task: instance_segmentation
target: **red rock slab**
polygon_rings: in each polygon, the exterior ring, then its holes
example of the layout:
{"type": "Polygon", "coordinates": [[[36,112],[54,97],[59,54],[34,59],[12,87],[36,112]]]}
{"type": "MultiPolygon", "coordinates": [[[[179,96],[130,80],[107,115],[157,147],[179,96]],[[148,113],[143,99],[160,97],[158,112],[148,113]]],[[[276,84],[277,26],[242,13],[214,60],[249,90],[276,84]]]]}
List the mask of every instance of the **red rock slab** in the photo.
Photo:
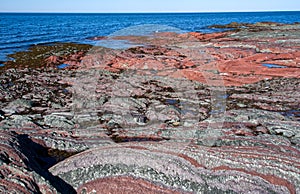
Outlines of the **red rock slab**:
{"type": "MultiPolygon", "coordinates": [[[[156,39],[148,40],[154,44],[150,47],[142,47],[126,50],[121,53],[115,55],[108,52],[106,57],[111,58],[110,62],[106,63],[101,63],[99,67],[114,72],[120,72],[129,69],[141,70],[141,74],[144,68],[158,70],[157,75],[164,76],[169,76],[177,78],[185,78],[203,83],[216,85],[225,84],[225,86],[239,86],[254,83],[266,79],[270,79],[274,77],[294,77],[298,78],[300,74],[297,68],[299,67],[298,59],[299,51],[293,51],[289,52],[281,50],[281,53],[257,53],[255,49],[257,45],[254,40],[234,40],[225,38],[231,33],[227,32],[225,33],[215,33],[211,34],[191,33],[185,36],[172,33],[162,34],[156,34],[157,38],[171,37],[180,38],[184,43],[184,37],[186,42],[182,45],[189,45],[190,36],[195,37],[202,42],[197,43],[194,39],[192,44],[185,49],[179,48],[170,48],[159,46],[156,39]],[[196,45],[200,46],[205,43],[215,41],[214,46],[210,47],[200,48],[205,54],[200,54],[192,47],[196,45]],[[287,68],[268,68],[263,66],[262,63],[267,63],[283,65],[287,68]],[[208,71],[219,71],[220,75],[216,76],[208,71]],[[206,60],[210,60],[210,63],[206,63],[206,60]],[[214,76],[213,80],[208,78],[214,76]],[[220,82],[223,78],[224,83],[220,82]],[[219,44],[217,41],[221,41],[219,44]]],[[[136,41],[137,37],[117,37],[120,38],[126,38],[132,41],[136,41]]],[[[270,48],[279,48],[275,43],[270,44],[270,48]]]]}
{"type": "MultiPolygon", "coordinates": [[[[255,51],[253,49],[249,49],[235,48],[233,46],[230,48],[222,48],[216,49],[221,45],[213,44],[215,45],[213,46],[217,48],[210,48],[207,49],[211,54],[217,61],[225,60],[236,60],[251,56],[255,55],[255,51]]],[[[228,46],[228,42],[227,42],[223,44],[228,46]]],[[[250,59],[249,61],[251,61],[250,59]]]]}
{"type": "Polygon", "coordinates": [[[272,68],[264,67],[264,66],[259,70],[261,71],[257,71],[257,75],[261,75],[275,77],[293,78],[300,78],[300,73],[299,68],[272,68]]]}
{"type": "MultiPolygon", "coordinates": [[[[229,59],[222,57],[224,59],[213,62],[218,65],[209,64],[203,65],[196,65],[191,61],[185,59],[183,64],[180,69],[178,67],[180,66],[180,62],[170,59],[161,59],[155,58],[139,59],[135,58],[127,59],[119,59],[113,63],[109,66],[104,66],[104,69],[109,70],[115,72],[119,72],[123,70],[130,69],[141,70],[141,73],[145,69],[151,69],[158,70],[157,75],[164,76],[169,76],[177,78],[186,78],[190,80],[197,81],[204,83],[207,83],[209,78],[214,76],[223,79],[226,86],[241,86],[241,85],[254,83],[265,79],[269,79],[273,77],[286,77],[290,78],[293,77],[300,78],[300,71],[296,68],[292,68],[293,64],[282,64],[287,66],[284,68],[271,68],[265,67],[260,63],[256,60],[252,60],[252,61],[248,58],[236,58],[236,55],[233,59],[229,59]],[[212,75],[214,74],[208,72],[214,70],[220,71],[220,76],[212,75]]],[[[276,64],[277,60],[269,61],[272,57],[268,57],[268,55],[263,55],[263,60],[258,61],[264,61],[269,60],[267,63],[276,64]]],[[[219,84],[220,84],[220,81],[215,81],[219,84]]],[[[227,57],[232,54],[228,53],[227,57]]],[[[295,62],[294,65],[298,65],[295,62]]]]}
{"type": "Polygon", "coordinates": [[[190,32],[192,33],[188,33],[191,35],[198,39],[198,40],[203,41],[209,41],[213,39],[223,38],[224,37],[232,33],[233,32],[221,32],[215,33],[205,34],[197,32],[190,32]]]}
{"type": "Polygon", "coordinates": [[[245,61],[254,61],[260,63],[267,61],[285,60],[293,60],[297,58],[297,56],[293,53],[282,53],[278,54],[268,53],[259,53],[249,56],[245,57],[245,61]]]}
{"type": "MultiPolygon", "coordinates": [[[[219,69],[221,73],[226,74],[226,76],[222,76],[224,80],[225,85],[228,86],[241,86],[241,85],[254,83],[265,79],[270,79],[274,77],[296,78],[300,78],[300,71],[296,68],[269,68],[264,66],[260,63],[244,61],[243,59],[239,59],[241,60],[229,61],[230,60],[224,61],[219,63],[219,69]]],[[[277,64],[275,63],[277,62],[273,63],[271,64],[277,64]]]]}
{"type": "Polygon", "coordinates": [[[264,64],[274,64],[284,66],[287,68],[298,68],[299,70],[300,66],[300,60],[296,59],[294,60],[276,60],[264,61],[264,64]]]}
{"type": "Polygon", "coordinates": [[[204,83],[207,83],[206,79],[201,71],[197,71],[190,69],[185,69],[187,70],[183,69],[185,70],[178,70],[172,74],[172,77],[177,78],[182,78],[182,77],[186,78],[190,80],[197,81],[204,83]]]}
{"type": "Polygon", "coordinates": [[[153,184],[149,181],[143,179],[130,177],[131,176],[121,176],[119,177],[111,177],[99,179],[84,184],[76,191],[79,193],[89,193],[93,192],[100,193],[114,193],[131,194],[135,193],[154,194],[172,194],[189,193],[187,192],[181,192],[174,190],[162,187],[163,186],[153,184]]]}
{"type": "Polygon", "coordinates": [[[48,64],[54,63],[57,64],[55,63],[59,63],[60,59],[60,57],[53,55],[49,57],[45,60],[48,64]]]}

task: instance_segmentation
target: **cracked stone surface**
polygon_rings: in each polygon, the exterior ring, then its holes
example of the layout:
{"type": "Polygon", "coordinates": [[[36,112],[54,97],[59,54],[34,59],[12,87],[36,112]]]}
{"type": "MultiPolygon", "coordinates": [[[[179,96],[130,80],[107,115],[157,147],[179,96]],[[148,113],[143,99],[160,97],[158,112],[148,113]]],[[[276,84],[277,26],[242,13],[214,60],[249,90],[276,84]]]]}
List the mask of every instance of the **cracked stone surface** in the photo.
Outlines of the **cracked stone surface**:
{"type": "Polygon", "coordinates": [[[127,49],[111,49],[102,47],[76,44],[56,44],[49,46],[35,46],[28,52],[22,52],[11,55],[16,60],[5,62],[5,66],[0,68],[0,193],[7,193],[182,193],[290,193],[295,194],[300,192],[300,79],[299,24],[288,25],[265,22],[267,23],[245,24],[232,23],[224,26],[218,25],[213,28],[232,28],[236,30],[206,34],[195,32],[183,34],[168,32],[155,34],[151,36],[131,36],[113,37],[112,40],[125,40],[137,45],[127,49]],[[62,63],[71,64],[64,69],[55,68],[62,63]]]}

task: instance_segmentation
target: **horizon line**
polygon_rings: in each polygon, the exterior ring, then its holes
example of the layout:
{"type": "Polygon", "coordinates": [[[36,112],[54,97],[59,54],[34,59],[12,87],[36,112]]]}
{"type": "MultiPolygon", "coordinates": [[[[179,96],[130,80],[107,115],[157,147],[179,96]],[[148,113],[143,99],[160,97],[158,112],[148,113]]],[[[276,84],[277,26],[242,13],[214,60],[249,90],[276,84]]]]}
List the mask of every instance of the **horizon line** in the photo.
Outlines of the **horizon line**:
{"type": "Polygon", "coordinates": [[[300,10],[253,10],[255,11],[247,10],[236,10],[238,11],[233,10],[229,10],[227,11],[151,11],[131,12],[75,12],[77,11],[71,12],[59,12],[61,11],[55,12],[50,12],[28,11],[0,11],[0,13],[12,13],[19,14],[17,13],[24,14],[31,14],[35,13],[40,14],[46,13],[44,14],[59,14],[57,13],[66,14],[151,14],[170,13],[237,13],[242,12],[246,13],[255,12],[299,12],[300,10]]]}

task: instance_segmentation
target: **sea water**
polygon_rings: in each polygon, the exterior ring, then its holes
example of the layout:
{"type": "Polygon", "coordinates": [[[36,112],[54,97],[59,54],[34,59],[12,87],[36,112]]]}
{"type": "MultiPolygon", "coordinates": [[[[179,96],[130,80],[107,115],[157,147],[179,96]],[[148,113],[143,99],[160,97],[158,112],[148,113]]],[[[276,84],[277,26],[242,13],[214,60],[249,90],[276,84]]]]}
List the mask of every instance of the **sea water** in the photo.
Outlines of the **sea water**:
{"type": "MultiPolygon", "coordinates": [[[[7,55],[18,51],[24,51],[33,45],[42,44],[49,44],[57,42],[70,42],[95,44],[95,41],[89,39],[90,37],[101,36],[107,36],[128,27],[142,25],[164,25],[169,27],[161,28],[162,31],[182,30],[180,32],[187,32],[194,31],[206,33],[221,30],[219,29],[209,29],[208,26],[216,24],[226,24],[232,22],[246,22],[251,23],[267,21],[286,23],[300,22],[300,11],[294,11],[292,12],[246,12],[224,13],[156,13],[108,14],[89,14],[37,13],[0,13],[0,62],[7,60],[7,55]]],[[[151,27],[147,32],[151,33],[151,27]]]]}

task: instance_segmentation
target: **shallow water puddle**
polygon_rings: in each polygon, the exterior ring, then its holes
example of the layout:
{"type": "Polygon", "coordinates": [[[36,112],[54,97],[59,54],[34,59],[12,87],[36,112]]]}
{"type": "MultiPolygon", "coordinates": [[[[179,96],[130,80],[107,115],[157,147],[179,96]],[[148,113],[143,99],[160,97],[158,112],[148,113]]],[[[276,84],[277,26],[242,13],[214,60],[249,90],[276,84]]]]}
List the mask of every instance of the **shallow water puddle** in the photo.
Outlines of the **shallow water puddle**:
{"type": "Polygon", "coordinates": [[[67,67],[71,65],[68,64],[60,64],[62,65],[58,65],[57,68],[62,69],[66,68],[67,67]]]}
{"type": "Polygon", "coordinates": [[[175,105],[179,104],[179,100],[175,99],[167,99],[165,100],[166,104],[171,105],[175,105]]]}
{"type": "Polygon", "coordinates": [[[287,110],[289,111],[281,112],[280,113],[280,114],[286,117],[292,118],[291,117],[297,118],[295,119],[298,121],[300,121],[300,110],[287,110]]]}
{"type": "Polygon", "coordinates": [[[272,64],[262,64],[262,66],[269,68],[286,68],[288,67],[280,65],[272,64]]]}
{"type": "Polygon", "coordinates": [[[142,46],[143,45],[133,44],[131,42],[127,40],[118,40],[110,39],[108,40],[103,40],[97,41],[97,46],[100,46],[113,49],[126,49],[138,46],[142,46]]]}

